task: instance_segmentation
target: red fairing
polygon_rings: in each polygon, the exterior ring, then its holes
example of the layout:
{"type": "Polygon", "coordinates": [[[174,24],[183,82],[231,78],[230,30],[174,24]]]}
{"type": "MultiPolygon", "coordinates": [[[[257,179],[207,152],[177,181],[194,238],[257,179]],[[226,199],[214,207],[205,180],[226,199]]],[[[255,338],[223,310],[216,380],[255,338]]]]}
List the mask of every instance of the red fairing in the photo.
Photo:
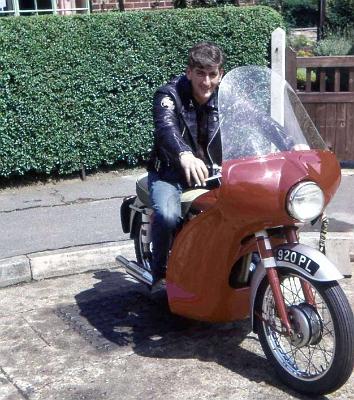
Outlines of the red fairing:
{"type": "Polygon", "coordinates": [[[334,154],[328,151],[311,151],[282,152],[263,157],[227,161],[223,165],[223,172],[221,188],[198,198],[198,208],[206,210],[184,226],[174,242],[167,269],[168,293],[169,302],[172,312],[191,318],[209,321],[230,321],[247,317],[249,288],[234,289],[229,286],[229,278],[232,267],[242,252],[241,241],[247,236],[267,227],[283,225],[293,225],[296,221],[287,214],[286,201],[289,190],[300,181],[309,180],[316,182],[323,189],[326,204],[331,200],[340,182],[340,168],[334,154]],[[203,196],[206,204],[203,209],[203,196]]]}

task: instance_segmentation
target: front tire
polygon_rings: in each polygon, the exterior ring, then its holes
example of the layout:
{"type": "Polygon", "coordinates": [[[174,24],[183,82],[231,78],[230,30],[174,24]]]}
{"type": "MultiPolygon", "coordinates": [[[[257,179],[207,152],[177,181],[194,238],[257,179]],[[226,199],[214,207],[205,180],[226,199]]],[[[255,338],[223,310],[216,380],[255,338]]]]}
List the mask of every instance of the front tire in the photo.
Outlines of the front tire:
{"type": "Polygon", "coordinates": [[[281,323],[276,309],[272,292],[266,277],[259,288],[256,300],[256,318],[257,330],[261,345],[267,358],[273,365],[281,380],[289,386],[299,392],[319,395],[333,392],[344,384],[350,376],[353,370],[354,336],[354,327],[353,314],[345,294],[337,282],[331,282],[321,283],[310,280],[293,271],[281,270],[279,274],[282,292],[295,334],[291,339],[280,333],[281,323]],[[315,301],[313,305],[307,303],[303,294],[301,282],[306,282],[310,285],[315,301]],[[262,316],[261,320],[257,314],[262,316]]]}

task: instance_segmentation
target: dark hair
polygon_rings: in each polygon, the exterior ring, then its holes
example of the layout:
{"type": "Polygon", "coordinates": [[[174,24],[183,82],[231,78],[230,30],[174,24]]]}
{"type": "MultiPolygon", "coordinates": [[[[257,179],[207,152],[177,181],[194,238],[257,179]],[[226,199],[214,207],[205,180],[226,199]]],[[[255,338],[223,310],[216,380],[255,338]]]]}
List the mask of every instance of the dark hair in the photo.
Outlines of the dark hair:
{"type": "Polygon", "coordinates": [[[224,61],[224,55],[221,49],[215,44],[211,42],[206,41],[202,41],[193,46],[189,51],[188,62],[188,67],[193,68],[197,67],[200,68],[215,67],[222,68],[224,61]]]}

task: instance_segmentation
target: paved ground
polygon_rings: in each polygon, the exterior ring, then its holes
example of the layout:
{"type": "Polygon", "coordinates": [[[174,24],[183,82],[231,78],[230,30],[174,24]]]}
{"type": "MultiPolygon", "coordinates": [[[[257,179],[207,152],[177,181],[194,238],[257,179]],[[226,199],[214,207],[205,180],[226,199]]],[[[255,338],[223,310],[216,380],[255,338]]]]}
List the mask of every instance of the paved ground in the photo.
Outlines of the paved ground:
{"type": "MultiPolygon", "coordinates": [[[[121,268],[48,280],[0,289],[0,400],[90,400],[107,399],[178,400],[183,399],[258,400],[311,399],[290,390],[281,384],[265,359],[256,336],[250,332],[249,321],[226,325],[210,325],[189,321],[170,315],[164,304],[152,302],[145,287],[128,278],[121,268]]],[[[346,385],[333,394],[318,398],[324,400],[345,400],[354,399],[354,375],[346,385]]],[[[353,307],[354,303],[353,284],[347,279],[343,284],[353,307]]]]}
{"type": "MultiPolygon", "coordinates": [[[[4,261],[24,258],[30,265],[29,278],[39,279],[50,276],[58,276],[96,268],[99,257],[101,271],[91,272],[35,282],[0,289],[0,400],[37,400],[158,399],[283,399],[306,399],[280,384],[263,355],[256,336],[250,332],[248,321],[230,325],[209,325],[184,320],[169,314],[165,304],[152,302],[146,288],[127,277],[121,268],[111,269],[117,251],[124,251],[127,258],[134,258],[132,246],[120,229],[119,208],[123,197],[134,192],[134,183],[138,170],[131,174],[111,173],[91,176],[84,182],[74,179],[51,183],[1,189],[0,194],[0,222],[1,230],[0,253],[0,278],[4,261]]],[[[344,176],[341,187],[328,211],[331,221],[330,230],[348,235],[354,230],[354,212],[351,199],[354,195],[354,175],[350,171],[344,176]]],[[[336,393],[321,399],[353,399],[354,377],[336,393]]],[[[352,305],[354,301],[352,280],[345,280],[344,285],[352,305]]]]}

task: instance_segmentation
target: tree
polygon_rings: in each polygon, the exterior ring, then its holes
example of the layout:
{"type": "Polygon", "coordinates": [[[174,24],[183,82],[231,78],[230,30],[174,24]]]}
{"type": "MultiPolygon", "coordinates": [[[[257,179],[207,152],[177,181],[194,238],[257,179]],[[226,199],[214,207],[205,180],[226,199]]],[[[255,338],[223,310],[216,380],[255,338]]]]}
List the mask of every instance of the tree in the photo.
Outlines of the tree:
{"type": "Polygon", "coordinates": [[[284,19],[288,26],[293,27],[303,27],[316,26],[318,21],[318,0],[258,0],[258,5],[266,5],[271,7],[275,9],[282,14],[284,19]]]}
{"type": "Polygon", "coordinates": [[[354,27],[354,0],[327,0],[327,20],[329,25],[331,29],[343,30],[349,27],[354,27]]]}

